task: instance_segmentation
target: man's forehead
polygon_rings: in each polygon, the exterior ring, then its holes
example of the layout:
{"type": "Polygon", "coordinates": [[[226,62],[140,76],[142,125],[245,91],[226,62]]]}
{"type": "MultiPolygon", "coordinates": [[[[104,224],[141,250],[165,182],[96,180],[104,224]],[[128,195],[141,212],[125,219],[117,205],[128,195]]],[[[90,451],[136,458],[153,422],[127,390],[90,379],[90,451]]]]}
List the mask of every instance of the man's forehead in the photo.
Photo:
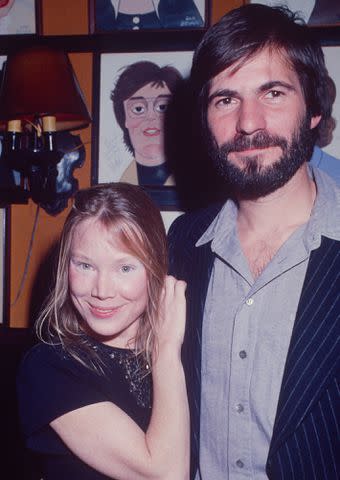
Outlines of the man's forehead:
{"type": "Polygon", "coordinates": [[[282,75],[290,77],[298,81],[298,76],[287,54],[284,50],[271,48],[267,47],[251,55],[245,56],[233,63],[223,70],[210,80],[210,91],[216,85],[226,80],[232,81],[235,76],[237,80],[242,79],[242,80],[256,83],[257,80],[261,81],[260,75],[268,75],[273,80],[276,75],[282,76],[282,75]],[[253,74],[250,78],[248,72],[253,74]],[[258,72],[259,78],[255,77],[258,72]]]}

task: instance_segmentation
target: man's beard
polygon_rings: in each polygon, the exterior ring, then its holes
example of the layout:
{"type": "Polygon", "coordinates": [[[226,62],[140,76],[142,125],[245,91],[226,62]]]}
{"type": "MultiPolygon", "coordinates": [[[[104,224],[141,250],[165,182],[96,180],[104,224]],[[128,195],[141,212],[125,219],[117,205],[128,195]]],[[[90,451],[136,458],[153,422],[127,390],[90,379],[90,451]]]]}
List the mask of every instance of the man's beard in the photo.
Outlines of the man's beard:
{"type": "Polygon", "coordinates": [[[310,159],[315,141],[315,135],[310,126],[310,118],[308,114],[299,124],[297,129],[294,133],[290,145],[285,137],[271,135],[265,130],[258,133],[251,137],[244,135],[240,135],[232,141],[224,143],[220,148],[209,132],[210,153],[218,172],[227,182],[230,194],[240,199],[254,199],[266,196],[280,188],[290,180],[305,161],[310,159]],[[240,152],[254,148],[276,147],[282,148],[282,155],[276,162],[268,166],[262,165],[258,155],[242,157],[243,169],[235,165],[228,159],[229,152],[240,152]]]}

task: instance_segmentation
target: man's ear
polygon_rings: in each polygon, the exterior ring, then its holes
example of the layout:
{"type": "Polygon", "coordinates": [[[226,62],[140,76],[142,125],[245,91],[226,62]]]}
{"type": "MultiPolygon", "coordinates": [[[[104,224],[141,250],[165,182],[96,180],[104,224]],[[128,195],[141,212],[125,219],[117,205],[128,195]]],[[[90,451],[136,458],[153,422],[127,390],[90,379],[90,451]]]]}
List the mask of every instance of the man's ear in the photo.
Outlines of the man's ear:
{"type": "Polygon", "coordinates": [[[319,116],[313,116],[311,119],[310,125],[310,129],[314,129],[319,123],[321,119],[321,115],[317,115],[319,116]]]}

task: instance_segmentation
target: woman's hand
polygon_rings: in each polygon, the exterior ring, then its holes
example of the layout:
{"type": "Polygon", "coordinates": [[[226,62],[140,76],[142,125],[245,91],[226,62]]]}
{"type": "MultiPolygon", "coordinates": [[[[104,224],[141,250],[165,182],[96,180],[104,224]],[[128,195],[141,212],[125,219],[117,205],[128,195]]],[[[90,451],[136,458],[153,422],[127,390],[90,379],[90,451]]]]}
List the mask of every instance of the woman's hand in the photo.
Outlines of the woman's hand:
{"type": "Polygon", "coordinates": [[[158,348],[160,353],[167,345],[173,346],[180,352],[183,341],[185,330],[186,308],[186,301],[185,297],[186,283],[183,281],[175,279],[173,276],[167,276],[165,282],[162,295],[160,316],[157,334],[158,340],[158,348]]]}

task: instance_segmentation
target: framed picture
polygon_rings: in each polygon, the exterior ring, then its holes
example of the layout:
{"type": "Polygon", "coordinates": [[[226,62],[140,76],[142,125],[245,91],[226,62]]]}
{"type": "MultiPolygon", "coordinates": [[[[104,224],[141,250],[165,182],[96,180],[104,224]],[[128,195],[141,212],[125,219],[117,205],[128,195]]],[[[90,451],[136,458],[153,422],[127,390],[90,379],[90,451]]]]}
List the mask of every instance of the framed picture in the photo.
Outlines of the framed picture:
{"type": "Polygon", "coordinates": [[[10,35],[33,34],[37,33],[37,27],[38,21],[37,21],[39,6],[39,0],[0,0],[0,35],[10,35]]]}
{"type": "Polygon", "coordinates": [[[138,0],[89,0],[90,22],[90,33],[110,32],[118,30],[170,29],[189,29],[202,28],[208,25],[208,0],[150,0],[142,2],[138,0]]]}
{"type": "Polygon", "coordinates": [[[332,82],[330,86],[330,94],[334,100],[333,103],[332,120],[329,125],[329,130],[324,141],[324,145],[321,146],[326,152],[339,159],[340,151],[340,65],[339,61],[340,55],[340,46],[324,46],[323,49],[326,65],[332,82]]]}
{"type": "Polygon", "coordinates": [[[9,217],[9,212],[8,208],[0,208],[0,257],[1,255],[0,264],[0,325],[7,326],[8,322],[9,304],[9,268],[8,241],[8,232],[7,228],[9,217]]]}
{"type": "Polygon", "coordinates": [[[294,12],[299,12],[300,15],[308,25],[321,27],[322,26],[340,25],[340,2],[336,0],[262,0],[253,0],[249,3],[259,3],[271,6],[285,5],[294,12]]]}
{"type": "Polygon", "coordinates": [[[4,289],[4,276],[5,270],[4,268],[5,262],[5,210],[6,209],[0,208],[0,253],[1,257],[0,266],[0,313],[1,311],[0,318],[0,324],[3,324],[4,320],[4,298],[5,294],[4,289]]]}
{"type": "Polygon", "coordinates": [[[174,180],[164,148],[164,139],[167,134],[165,120],[167,108],[171,101],[173,93],[189,74],[193,51],[170,51],[164,52],[105,53],[100,55],[99,70],[100,70],[98,107],[99,113],[98,129],[95,133],[98,147],[94,155],[95,161],[94,182],[125,181],[145,187],[156,202],[163,209],[173,209],[177,207],[177,195],[174,180]]]}

